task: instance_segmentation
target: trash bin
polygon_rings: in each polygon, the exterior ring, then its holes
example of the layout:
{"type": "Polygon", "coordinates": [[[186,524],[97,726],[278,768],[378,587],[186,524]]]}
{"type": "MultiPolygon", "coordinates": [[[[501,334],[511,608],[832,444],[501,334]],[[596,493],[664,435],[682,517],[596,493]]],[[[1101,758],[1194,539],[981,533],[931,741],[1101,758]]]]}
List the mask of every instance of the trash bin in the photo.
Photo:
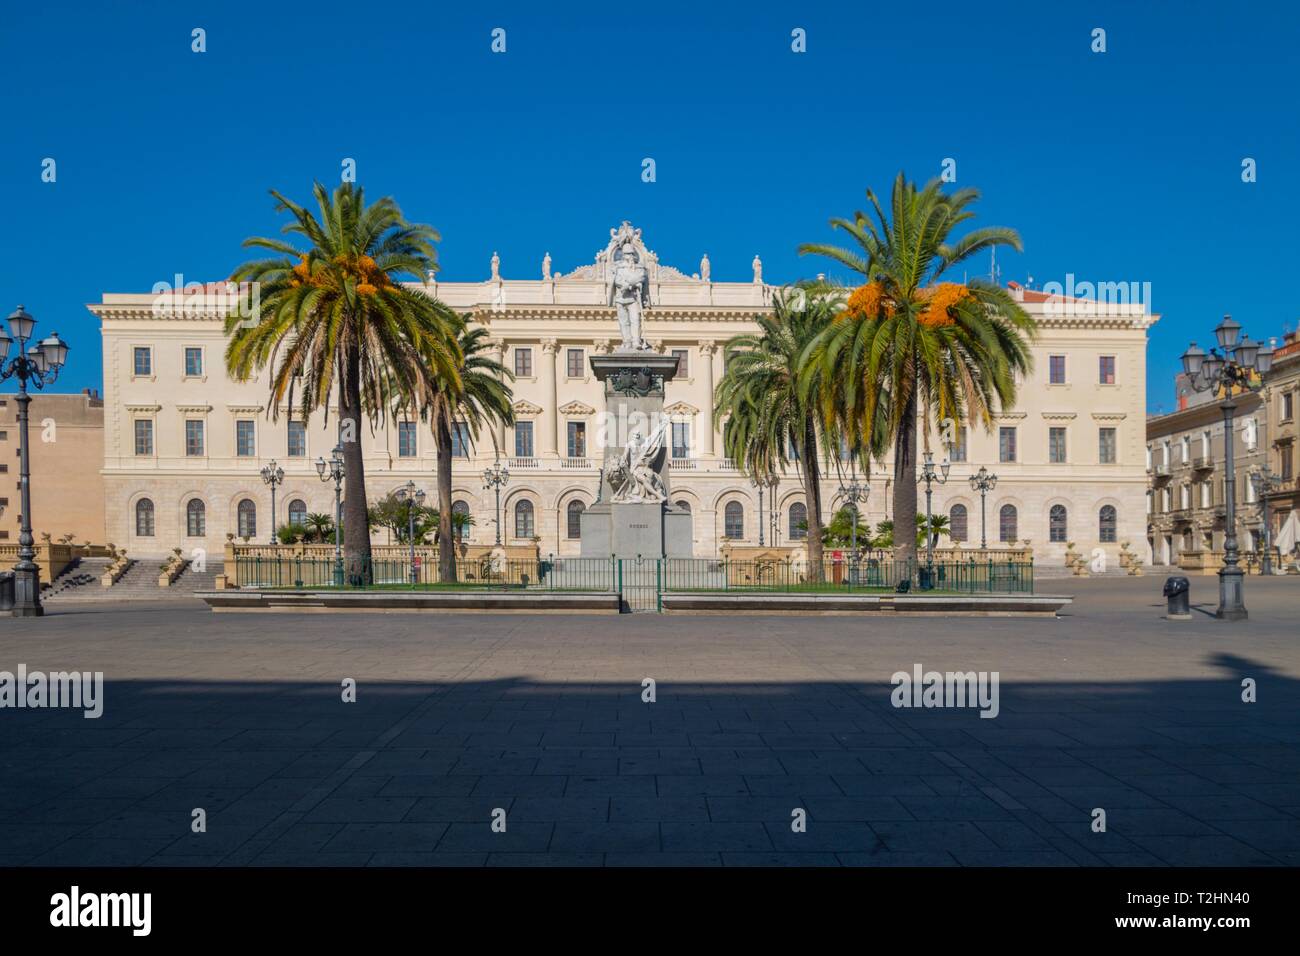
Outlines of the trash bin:
{"type": "Polygon", "coordinates": [[[0,572],[0,611],[9,611],[13,609],[15,602],[15,577],[13,572],[0,572]]]}
{"type": "Polygon", "coordinates": [[[1167,600],[1167,618],[1173,620],[1187,620],[1191,619],[1190,610],[1190,583],[1188,577],[1178,576],[1167,578],[1164,586],[1163,593],[1167,600]]]}

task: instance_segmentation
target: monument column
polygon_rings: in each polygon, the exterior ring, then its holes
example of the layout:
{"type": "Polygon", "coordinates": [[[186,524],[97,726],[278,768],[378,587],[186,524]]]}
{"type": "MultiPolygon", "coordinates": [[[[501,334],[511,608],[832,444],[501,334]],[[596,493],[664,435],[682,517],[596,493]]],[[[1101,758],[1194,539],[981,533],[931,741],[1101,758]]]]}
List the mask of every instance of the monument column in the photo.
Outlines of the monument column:
{"type": "Polygon", "coordinates": [[[557,432],[558,415],[557,376],[556,366],[558,359],[559,346],[557,340],[549,339],[542,342],[543,357],[540,370],[544,408],[540,422],[541,456],[558,457],[557,432]]]}
{"type": "Polygon", "coordinates": [[[710,458],[714,456],[714,380],[713,357],[717,349],[716,343],[710,339],[700,342],[702,377],[706,392],[704,403],[704,416],[699,428],[699,457],[710,458]]]}
{"type": "MultiPolygon", "coordinates": [[[[504,368],[505,343],[503,339],[495,338],[487,342],[490,358],[504,368]]],[[[498,455],[507,456],[508,451],[505,443],[506,439],[505,426],[504,422],[498,421],[495,426],[496,445],[494,450],[498,455]]],[[[497,377],[504,380],[504,372],[497,377]]]]}

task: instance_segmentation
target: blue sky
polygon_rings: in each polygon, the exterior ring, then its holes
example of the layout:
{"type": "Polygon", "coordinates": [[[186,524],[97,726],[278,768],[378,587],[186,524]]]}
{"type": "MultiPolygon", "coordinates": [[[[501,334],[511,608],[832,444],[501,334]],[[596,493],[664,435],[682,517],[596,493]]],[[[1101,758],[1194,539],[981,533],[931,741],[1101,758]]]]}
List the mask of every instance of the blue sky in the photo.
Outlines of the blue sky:
{"type": "Polygon", "coordinates": [[[188,279],[223,279],[244,256],[244,237],[278,232],[269,187],[306,200],[313,180],[337,183],[342,157],[353,157],[369,194],[395,196],[408,217],[440,229],[442,279],[483,279],[496,249],[506,276],[534,277],[547,250],[560,272],[588,262],[611,226],[631,218],[664,262],[692,272],[707,251],[715,280],[746,280],[757,252],[769,281],[792,280],[826,268],[794,252],[798,243],[832,238],[825,221],[863,206],[866,186],[885,191],[900,168],[919,181],[937,174],[944,157],[956,159],[958,183],[982,190],[978,222],[1018,228],[1026,252],[999,256],[1003,280],[1150,282],[1157,324],[1149,352],[1149,406],[1169,410],[1177,357],[1192,337],[1205,344],[1222,313],[1232,313],[1256,339],[1294,327],[1298,144],[1293,57],[1300,21],[1294,4],[1250,2],[818,4],[415,4],[183,2],[11,4],[0,39],[4,76],[0,170],[8,207],[0,243],[0,305],[5,315],[19,302],[73,345],[60,392],[102,383],[97,322],[83,307],[106,291],[144,291],[180,272],[188,279]],[[194,27],[207,30],[207,53],[190,52],[194,27]],[[807,54],[792,54],[790,33],[807,30],[807,54]],[[1244,157],[1257,160],[1258,182],[1240,181],[1244,157]],[[1094,27],[1106,29],[1107,53],[1089,50],[1094,27]],[[495,27],[506,29],[506,54],[489,50],[495,27]],[[45,157],[57,161],[57,182],[40,181],[45,157]],[[645,156],[656,161],[657,182],[640,181],[645,156]]]}

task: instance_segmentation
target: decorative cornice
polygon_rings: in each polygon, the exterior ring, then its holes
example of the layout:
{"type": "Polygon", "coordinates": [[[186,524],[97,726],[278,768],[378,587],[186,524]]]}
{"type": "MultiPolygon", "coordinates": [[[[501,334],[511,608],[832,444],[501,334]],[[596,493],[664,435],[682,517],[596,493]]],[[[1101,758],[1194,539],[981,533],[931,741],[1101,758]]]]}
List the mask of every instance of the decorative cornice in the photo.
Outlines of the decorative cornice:
{"type": "Polygon", "coordinates": [[[1028,416],[1026,412],[1010,411],[1005,411],[993,416],[999,421],[1019,421],[1024,419],[1028,416]]]}
{"type": "Polygon", "coordinates": [[[586,416],[594,414],[595,410],[592,406],[578,400],[573,400],[559,407],[558,411],[562,414],[572,416],[586,416]]]}
{"type": "Polygon", "coordinates": [[[265,409],[263,405],[228,403],[227,407],[230,413],[259,414],[265,409]]]}
{"type": "Polygon", "coordinates": [[[512,404],[512,408],[516,415],[527,416],[536,416],[541,414],[543,410],[541,407],[534,404],[523,399],[519,399],[512,404]]]}
{"type": "Polygon", "coordinates": [[[686,417],[693,416],[699,413],[698,408],[684,401],[678,401],[664,408],[664,412],[672,416],[679,416],[686,417]]]}
{"type": "Polygon", "coordinates": [[[212,409],[211,404],[177,404],[176,409],[181,412],[208,414],[212,409]]]}
{"type": "Polygon", "coordinates": [[[133,413],[155,413],[161,410],[162,406],[159,404],[128,404],[123,405],[126,410],[133,413]]]}
{"type": "Polygon", "coordinates": [[[1077,412],[1057,411],[1042,411],[1041,416],[1044,420],[1051,421],[1073,421],[1077,416],[1077,412]]]}
{"type": "Polygon", "coordinates": [[[1109,411],[1105,412],[1091,412],[1092,419],[1098,421],[1119,421],[1127,418],[1127,413],[1116,411],[1109,411]]]}

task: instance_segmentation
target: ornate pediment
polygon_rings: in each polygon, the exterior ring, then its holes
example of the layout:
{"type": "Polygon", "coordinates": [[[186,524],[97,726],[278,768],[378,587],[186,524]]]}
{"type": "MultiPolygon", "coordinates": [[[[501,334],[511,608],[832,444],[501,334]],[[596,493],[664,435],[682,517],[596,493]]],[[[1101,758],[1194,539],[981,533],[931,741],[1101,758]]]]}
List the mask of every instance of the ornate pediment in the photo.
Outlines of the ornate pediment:
{"type": "Polygon", "coordinates": [[[698,408],[684,401],[678,401],[664,408],[664,412],[671,416],[678,417],[689,417],[700,413],[698,408]]]}
{"type": "Polygon", "coordinates": [[[559,407],[558,411],[567,416],[587,416],[595,413],[595,409],[591,406],[578,400],[573,400],[559,407]]]}
{"type": "Polygon", "coordinates": [[[1105,412],[1094,412],[1090,414],[1094,421],[1104,421],[1108,422],[1121,421],[1127,417],[1127,413],[1116,411],[1109,411],[1105,412]]]}
{"type": "Polygon", "coordinates": [[[1022,420],[1027,417],[1027,413],[1015,411],[1004,411],[994,416],[998,421],[1014,422],[1022,420]]]}
{"type": "Polygon", "coordinates": [[[261,405],[243,404],[228,404],[227,407],[230,412],[234,414],[260,414],[265,407],[261,405]]]}
{"type": "Polygon", "coordinates": [[[534,404],[523,399],[519,399],[513,403],[512,408],[517,416],[536,416],[541,414],[543,410],[540,406],[534,404]]]}
{"type": "Polygon", "coordinates": [[[1040,414],[1044,420],[1051,421],[1067,422],[1073,420],[1077,417],[1077,413],[1065,411],[1045,411],[1040,414]]]}
{"type": "Polygon", "coordinates": [[[650,282],[701,282],[699,278],[686,275],[676,268],[660,264],[657,254],[643,243],[641,229],[634,227],[625,219],[617,229],[610,229],[610,238],[605,247],[597,251],[593,264],[581,266],[566,274],[554,273],[553,277],[558,281],[579,280],[589,280],[606,281],[610,275],[614,262],[622,256],[622,248],[625,242],[630,242],[638,255],[641,263],[647,268],[650,282]]]}

